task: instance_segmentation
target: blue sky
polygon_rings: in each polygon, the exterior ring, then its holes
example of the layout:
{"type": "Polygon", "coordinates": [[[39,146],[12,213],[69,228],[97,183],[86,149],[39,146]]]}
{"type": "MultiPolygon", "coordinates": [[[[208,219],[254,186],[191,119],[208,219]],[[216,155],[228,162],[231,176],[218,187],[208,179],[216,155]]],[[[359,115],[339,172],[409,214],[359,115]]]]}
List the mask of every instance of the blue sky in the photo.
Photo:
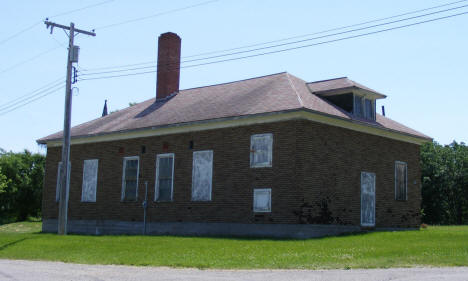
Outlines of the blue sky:
{"type": "MultiPolygon", "coordinates": [[[[178,11],[173,10],[206,2],[202,0],[170,1],[135,1],[115,0],[100,4],[105,0],[69,1],[3,1],[0,16],[0,122],[2,130],[0,147],[6,150],[20,151],[24,149],[42,152],[34,140],[61,130],[63,126],[64,89],[7,113],[1,108],[8,102],[31,92],[65,75],[67,38],[63,31],[55,29],[52,36],[40,21],[47,17],[52,21],[66,25],[73,21],[79,29],[96,29],[97,37],[77,36],[74,43],[81,48],[79,66],[82,71],[96,68],[156,61],[158,35],[168,31],[176,32],[182,39],[182,57],[213,51],[226,49],[312,33],[453,2],[437,0],[389,1],[338,0],[320,1],[275,1],[221,0],[178,11]],[[111,24],[167,12],[173,12],[107,28],[111,24]],[[98,5],[61,16],[52,16],[94,4],[98,5]],[[32,28],[7,41],[1,42],[27,27],[32,28]]],[[[468,37],[466,33],[468,25],[468,14],[401,29],[282,53],[185,69],[181,70],[181,89],[203,86],[255,77],[285,71],[308,81],[313,81],[345,76],[387,95],[387,99],[378,101],[378,111],[384,104],[387,116],[432,137],[443,145],[453,141],[468,142],[468,93],[463,85],[468,76],[468,37]]],[[[155,96],[156,74],[150,74],[77,82],[73,98],[72,126],[100,117],[104,103],[107,98],[110,111],[127,107],[129,102],[141,102],[155,96]]],[[[423,20],[468,11],[468,6],[418,20],[423,20]]],[[[468,5],[467,1],[425,12],[429,12],[468,5]]],[[[388,26],[386,28],[417,21],[416,20],[388,26]]]]}

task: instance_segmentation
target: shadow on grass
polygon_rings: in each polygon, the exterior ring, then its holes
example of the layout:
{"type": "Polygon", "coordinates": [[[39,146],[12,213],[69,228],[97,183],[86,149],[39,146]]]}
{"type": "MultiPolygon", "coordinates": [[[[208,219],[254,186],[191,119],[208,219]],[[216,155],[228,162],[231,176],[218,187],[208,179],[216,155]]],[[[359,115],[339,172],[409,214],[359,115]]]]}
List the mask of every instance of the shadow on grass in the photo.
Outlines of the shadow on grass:
{"type": "MultiPolygon", "coordinates": [[[[70,233],[66,236],[91,237],[124,237],[133,238],[131,237],[148,238],[158,237],[165,238],[173,238],[192,239],[196,238],[203,239],[228,240],[235,241],[318,241],[326,239],[336,238],[355,237],[363,237],[371,235],[375,233],[409,232],[418,231],[420,230],[405,230],[367,230],[344,233],[339,234],[335,235],[328,235],[319,237],[303,238],[278,238],[274,237],[262,236],[239,236],[231,235],[233,236],[215,235],[198,235],[200,236],[192,235],[146,235],[118,234],[112,235],[92,235],[76,233],[70,233]]],[[[54,233],[35,232],[34,235],[47,235],[60,236],[54,233]]]]}
{"type": "MultiPolygon", "coordinates": [[[[206,235],[201,236],[175,235],[145,235],[151,237],[153,236],[158,237],[166,237],[189,238],[204,238],[226,240],[251,241],[260,241],[258,240],[267,241],[309,241],[316,240],[316,241],[333,238],[356,237],[363,237],[371,235],[374,233],[382,233],[405,232],[409,232],[420,231],[417,229],[403,229],[399,230],[366,230],[350,232],[333,235],[327,235],[318,237],[302,238],[283,238],[256,236],[249,237],[247,236],[232,236],[212,235],[214,236],[206,235]]],[[[140,237],[145,237],[144,235],[140,237]]]]}
{"type": "MultiPolygon", "coordinates": [[[[143,238],[148,237],[182,238],[191,239],[196,238],[205,239],[227,240],[236,241],[316,241],[335,238],[356,237],[363,237],[377,233],[411,232],[419,231],[421,230],[416,228],[414,229],[402,228],[400,229],[397,228],[393,229],[363,229],[359,231],[346,232],[344,233],[333,235],[326,235],[317,237],[301,238],[288,238],[265,236],[250,236],[228,235],[182,235],[160,234],[149,234],[145,235],[139,234],[107,234],[97,235],[81,233],[68,233],[67,236],[90,237],[129,237],[127,238],[135,237],[139,237],[143,238]]],[[[38,231],[30,234],[39,235],[44,235],[63,236],[58,234],[55,232],[46,232],[38,231]]]]}
{"type": "Polygon", "coordinates": [[[0,246],[0,251],[2,251],[6,249],[7,249],[7,248],[22,242],[26,240],[32,239],[30,238],[22,238],[0,246]]]}
{"type": "Polygon", "coordinates": [[[14,223],[27,222],[42,222],[42,218],[40,217],[33,217],[29,216],[24,220],[19,220],[15,217],[6,217],[0,218],[0,226],[14,223]]]}

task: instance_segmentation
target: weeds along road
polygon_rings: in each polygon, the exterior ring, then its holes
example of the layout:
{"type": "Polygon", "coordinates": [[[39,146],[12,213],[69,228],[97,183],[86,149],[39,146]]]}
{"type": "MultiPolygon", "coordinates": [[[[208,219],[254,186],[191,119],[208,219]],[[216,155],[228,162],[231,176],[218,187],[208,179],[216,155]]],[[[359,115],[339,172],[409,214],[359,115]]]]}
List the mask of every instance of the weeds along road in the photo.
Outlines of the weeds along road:
{"type": "Polygon", "coordinates": [[[207,281],[216,280],[250,280],[255,281],[266,280],[270,281],[301,280],[315,281],[322,280],[332,281],[336,280],[343,281],[393,280],[430,281],[435,280],[468,281],[468,267],[426,268],[409,268],[342,270],[223,270],[178,269],[155,267],[140,267],[105,265],[92,265],[72,264],[57,262],[27,261],[19,260],[8,260],[0,259],[0,281],[63,281],[67,280],[80,281],[105,281],[109,280],[122,281],[153,280],[168,280],[172,281],[187,280],[207,281]]]}

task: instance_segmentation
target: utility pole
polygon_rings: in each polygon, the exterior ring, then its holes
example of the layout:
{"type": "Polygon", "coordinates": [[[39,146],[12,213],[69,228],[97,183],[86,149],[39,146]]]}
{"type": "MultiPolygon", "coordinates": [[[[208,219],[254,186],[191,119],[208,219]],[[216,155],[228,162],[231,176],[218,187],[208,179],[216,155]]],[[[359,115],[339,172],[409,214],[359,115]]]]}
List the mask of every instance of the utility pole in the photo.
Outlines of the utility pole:
{"type": "Polygon", "coordinates": [[[95,33],[74,28],[74,23],[70,23],[70,26],[66,26],[50,22],[46,18],[45,24],[47,28],[51,28],[51,34],[52,34],[54,27],[60,28],[65,30],[69,30],[69,42],[67,64],[66,89],[65,96],[64,130],[63,131],[62,158],[62,162],[60,174],[60,186],[58,227],[58,234],[63,235],[67,235],[68,206],[69,190],[69,179],[70,167],[69,163],[70,149],[70,132],[71,116],[72,102],[71,87],[72,81],[71,81],[73,62],[78,62],[78,47],[74,45],[74,39],[75,33],[80,33],[92,36],[95,36],[95,33]]]}

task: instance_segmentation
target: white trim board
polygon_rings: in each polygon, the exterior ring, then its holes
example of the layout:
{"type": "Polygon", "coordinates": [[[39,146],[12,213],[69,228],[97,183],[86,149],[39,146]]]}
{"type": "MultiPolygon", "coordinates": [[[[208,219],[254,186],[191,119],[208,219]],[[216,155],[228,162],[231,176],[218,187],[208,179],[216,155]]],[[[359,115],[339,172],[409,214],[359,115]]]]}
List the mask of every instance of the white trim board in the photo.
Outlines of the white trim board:
{"type": "MultiPolygon", "coordinates": [[[[359,121],[333,117],[320,113],[302,110],[297,111],[281,112],[259,115],[230,118],[226,118],[182,124],[177,124],[161,127],[153,127],[129,131],[79,137],[72,137],[71,142],[72,145],[81,144],[113,141],[137,138],[148,137],[209,130],[215,129],[254,125],[255,124],[269,123],[293,120],[307,120],[320,123],[384,137],[414,144],[420,145],[431,140],[428,139],[384,128],[370,125],[359,121]]],[[[62,140],[52,140],[47,142],[47,147],[58,147],[62,145],[62,140]]]]}

